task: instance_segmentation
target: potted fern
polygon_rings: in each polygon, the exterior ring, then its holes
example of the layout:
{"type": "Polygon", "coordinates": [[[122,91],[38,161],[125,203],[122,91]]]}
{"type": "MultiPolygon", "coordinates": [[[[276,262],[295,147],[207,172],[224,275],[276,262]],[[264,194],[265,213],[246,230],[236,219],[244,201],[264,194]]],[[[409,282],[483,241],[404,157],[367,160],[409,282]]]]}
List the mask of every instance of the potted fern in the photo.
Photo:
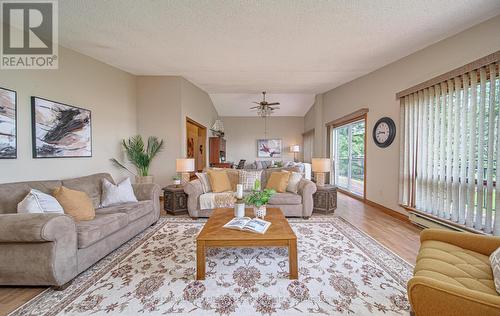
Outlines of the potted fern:
{"type": "Polygon", "coordinates": [[[245,202],[249,205],[253,205],[254,211],[254,216],[264,219],[267,212],[267,204],[272,197],[276,192],[275,190],[269,189],[260,190],[260,181],[256,179],[252,193],[245,197],[245,202]]]}
{"type": "Polygon", "coordinates": [[[135,173],[125,166],[125,164],[118,161],[117,159],[113,158],[110,160],[117,166],[125,170],[134,175],[136,179],[136,183],[153,183],[153,176],[149,174],[150,165],[155,156],[163,149],[163,141],[151,135],[148,139],[146,147],[143,140],[139,134],[128,139],[122,141],[122,145],[125,151],[126,156],[128,160],[136,169],[137,173],[135,173]]]}

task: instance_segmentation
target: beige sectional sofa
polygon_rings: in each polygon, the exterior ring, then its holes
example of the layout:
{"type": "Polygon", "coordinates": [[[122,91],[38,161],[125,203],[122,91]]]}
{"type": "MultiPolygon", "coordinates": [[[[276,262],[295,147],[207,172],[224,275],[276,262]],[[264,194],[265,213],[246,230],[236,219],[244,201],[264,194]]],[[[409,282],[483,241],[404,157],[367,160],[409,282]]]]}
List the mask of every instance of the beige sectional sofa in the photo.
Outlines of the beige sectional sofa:
{"type": "Polygon", "coordinates": [[[158,221],[160,212],[159,197],[161,190],[157,184],[147,184],[133,185],[134,192],[139,202],[120,205],[104,208],[99,208],[101,201],[101,185],[103,177],[113,182],[109,174],[102,173],[66,180],[38,181],[0,184],[0,285],[51,285],[60,286],[66,283],[127,241],[145,229],[158,221]],[[69,216],[62,214],[20,214],[16,212],[18,203],[24,198],[31,188],[47,193],[62,185],[72,189],[86,192],[91,198],[96,209],[96,216],[94,220],[76,222],[69,216]]]}
{"type": "MultiPolygon", "coordinates": [[[[299,217],[308,218],[311,216],[313,209],[313,195],[316,191],[316,184],[309,180],[303,179],[299,182],[298,192],[297,194],[289,192],[277,193],[272,197],[268,204],[268,207],[279,207],[287,217],[299,217]]],[[[204,194],[201,180],[197,179],[192,181],[191,181],[184,186],[184,190],[188,197],[188,211],[190,216],[194,218],[203,217],[209,217],[212,212],[212,209],[200,209],[200,196],[204,194]]],[[[283,168],[270,168],[262,171],[261,179],[262,187],[265,187],[268,180],[272,172],[284,170],[295,171],[298,170],[283,168]]],[[[236,173],[241,172],[240,170],[228,169],[228,173],[236,173]]],[[[238,178],[238,176],[231,176],[230,174],[229,178],[232,179],[238,178]]]]}

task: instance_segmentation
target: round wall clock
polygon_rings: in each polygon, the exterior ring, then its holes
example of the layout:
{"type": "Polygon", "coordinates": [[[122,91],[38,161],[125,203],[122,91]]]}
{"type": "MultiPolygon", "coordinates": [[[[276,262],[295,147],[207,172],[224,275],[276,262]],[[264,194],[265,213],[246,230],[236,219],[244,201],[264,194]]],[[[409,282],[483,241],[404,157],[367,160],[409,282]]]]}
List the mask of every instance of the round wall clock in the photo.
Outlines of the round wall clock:
{"type": "Polygon", "coordinates": [[[388,147],[394,140],[396,133],[396,127],[394,122],[391,118],[387,117],[383,117],[376,122],[373,129],[373,139],[376,145],[382,148],[388,147]]]}

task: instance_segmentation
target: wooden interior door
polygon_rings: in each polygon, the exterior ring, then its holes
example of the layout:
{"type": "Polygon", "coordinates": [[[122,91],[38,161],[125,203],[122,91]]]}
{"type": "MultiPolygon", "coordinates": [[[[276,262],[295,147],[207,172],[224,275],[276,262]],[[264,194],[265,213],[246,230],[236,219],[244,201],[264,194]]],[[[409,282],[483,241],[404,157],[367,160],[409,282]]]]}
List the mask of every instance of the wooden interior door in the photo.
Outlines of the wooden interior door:
{"type": "Polygon", "coordinates": [[[207,131],[206,127],[200,124],[189,118],[186,118],[186,154],[187,158],[195,158],[195,170],[201,171],[205,168],[206,164],[206,143],[207,131]]]}

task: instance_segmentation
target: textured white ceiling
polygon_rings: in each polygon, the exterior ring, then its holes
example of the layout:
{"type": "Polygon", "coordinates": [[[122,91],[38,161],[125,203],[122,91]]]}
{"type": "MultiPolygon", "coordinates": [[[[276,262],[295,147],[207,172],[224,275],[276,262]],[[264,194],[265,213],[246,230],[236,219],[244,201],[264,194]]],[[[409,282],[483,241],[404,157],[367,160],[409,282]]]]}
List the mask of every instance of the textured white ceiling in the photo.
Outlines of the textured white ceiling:
{"type": "MultiPolygon", "coordinates": [[[[59,2],[60,44],[132,73],[147,75],[181,75],[209,93],[258,93],[264,89],[272,93],[310,94],[324,92],[367,73],[480,22],[500,14],[500,0],[366,0],[336,1],[303,0],[251,1],[192,0],[150,1],[123,0],[65,0],[59,2]]],[[[290,115],[284,107],[280,115],[290,115]]],[[[234,104],[244,109],[248,104],[234,104]]],[[[221,108],[231,108],[222,104],[221,108]]]]}

